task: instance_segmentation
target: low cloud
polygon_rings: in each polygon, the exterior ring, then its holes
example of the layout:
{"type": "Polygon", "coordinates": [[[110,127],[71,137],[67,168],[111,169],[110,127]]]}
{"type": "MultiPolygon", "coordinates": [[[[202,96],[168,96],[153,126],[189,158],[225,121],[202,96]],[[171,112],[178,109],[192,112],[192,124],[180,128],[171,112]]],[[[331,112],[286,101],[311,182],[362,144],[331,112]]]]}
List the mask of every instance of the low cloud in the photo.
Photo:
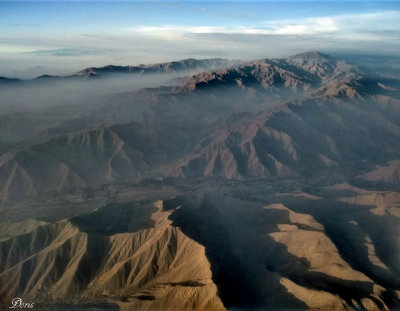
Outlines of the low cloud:
{"type": "Polygon", "coordinates": [[[101,66],[109,64],[132,65],[168,61],[190,57],[198,58],[221,57],[239,59],[250,59],[266,57],[282,57],[311,50],[318,50],[328,52],[352,51],[394,54],[400,49],[400,11],[388,11],[364,14],[352,14],[269,21],[260,21],[254,24],[210,25],[136,25],[102,32],[98,31],[57,34],[22,33],[16,36],[9,35],[0,37],[0,57],[7,61],[0,65],[0,76],[37,65],[44,65],[59,74],[70,73],[89,66],[101,66]]]}

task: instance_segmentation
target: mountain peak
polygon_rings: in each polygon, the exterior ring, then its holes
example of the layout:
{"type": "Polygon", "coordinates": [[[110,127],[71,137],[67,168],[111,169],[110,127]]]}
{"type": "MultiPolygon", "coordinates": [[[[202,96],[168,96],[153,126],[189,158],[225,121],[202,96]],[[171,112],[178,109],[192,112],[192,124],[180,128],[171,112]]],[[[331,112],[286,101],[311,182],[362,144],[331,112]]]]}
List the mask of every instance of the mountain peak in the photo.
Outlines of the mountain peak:
{"type": "MultiPolygon", "coordinates": [[[[302,69],[312,74],[317,76],[322,79],[326,79],[327,77],[331,77],[336,72],[337,72],[339,61],[332,57],[326,54],[316,51],[308,52],[294,55],[283,60],[285,62],[291,65],[302,69]]],[[[349,68],[342,68],[339,71],[343,69],[347,72],[349,68]]],[[[346,67],[342,65],[341,65],[341,67],[346,67]]]]}
{"type": "Polygon", "coordinates": [[[147,65],[143,64],[136,66],[128,66],[108,65],[101,67],[90,67],[82,70],[76,73],[75,76],[83,76],[87,77],[96,76],[100,74],[117,73],[137,73],[141,74],[150,73],[180,72],[184,73],[191,72],[195,72],[213,70],[226,67],[233,63],[231,60],[219,58],[201,59],[188,58],[181,60],[168,62],[164,63],[148,64],[147,65]]]}

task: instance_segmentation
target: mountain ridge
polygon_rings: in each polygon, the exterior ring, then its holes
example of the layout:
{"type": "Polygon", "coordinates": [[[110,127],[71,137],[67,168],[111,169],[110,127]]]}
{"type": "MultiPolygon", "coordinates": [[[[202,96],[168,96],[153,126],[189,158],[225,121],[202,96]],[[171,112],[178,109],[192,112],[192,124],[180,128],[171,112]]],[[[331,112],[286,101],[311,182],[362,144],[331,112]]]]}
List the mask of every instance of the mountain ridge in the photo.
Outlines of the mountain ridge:
{"type": "MultiPolygon", "coordinates": [[[[0,164],[0,192],[3,201],[26,195],[33,195],[45,191],[60,191],[92,185],[120,181],[136,182],[143,178],[168,175],[184,177],[200,176],[242,180],[278,177],[301,177],[316,169],[337,169],[355,165],[366,172],[372,171],[375,166],[400,158],[396,150],[400,129],[396,124],[400,117],[398,103],[391,92],[378,87],[371,89],[372,82],[355,67],[320,53],[307,53],[280,60],[261,59],[207,72],[190,75],[178,86],[137,91],[134,95],[144,103],[146,118],[153,121],[148,123],[141,121],[95,128],[68,134],[28,148],[6,158],[0,164]],[[389,152],[377,159],[369,158],[368,153],[383,145],[389,152]],[[220,121],[228,115],[235,115],[228,125],[220,121]],[[42,182],[43,176],[51,176],[52,183],[42,182]],[[361,164],[356,164],[365,152],[366,160],[361,164]],[[234,97],[224,99],[226,90],[234,97]],[[328,64],[327,70],[315,70],[328,64]],[[24,185],[19,191],[15,184],[24,185]],[[245,109],[250,112],[241,115],[245,109]],[[275,98],[280,92],[285,94],[275,98]],[[384,134],[386,140],[379,139],[384,134]]],[[[132,108],[129,102],[124,106],[117,106],[115,113],[126,116],[132,108]]]]}
{"type": "MultiPolygon", "coordinates": [[[[380,78],[343,61],[318,52],[311,52],[282,59],[260,59],[202,72],[193,72],[166,85],[131,89],[85,97],[81,103],[91,105],[80,114],[69,112],[79,95],[59,106],[34,110],[33,122],[43,122],[40,114],[67,113],[66,118],[30,127],[40,132],[39,139],[3,148],[0,159],[0,307],[8,308],[13,297],[29,299],[46,309],[147,310],[223,311],[228,310],[386,310],[398,310],[400,301],[400,211],[399,175],[400,171],[400,89],[395,82],[380,78]]],[[[7,114],[2,119],[3,138],[25,123],[7,114]]],[[[114,87],[126,77],[110,74],[109,78],[96,85],[114,87]]],[[[104,72],[129,71],[129,67],[103,67],[104,72]]],[[[171,65],[161,65],[150,70],[170,71],[171,65]]],[[[78,81],[85,87],[89,81],[83,76],[78,81]]],[[[95,77],[96,69],[88,69],[87,74],[95,77]]],[[[186,66],[198,67],[191,59],[186,66]]],[[[52,81],[51,77],[42,77],[43,81],[52,81]]],[[[182,68],[178,61],[172,68],[182,68]]]]}
{"type": "Polygon", "coordinates": [[[195,71],[211,69],[226,66],[237,61],[220,58],[197,59],[189,58],[170,62],[151,64],[143,64],[135,66],[127,65],[128,66],[118,65],[107,65],[100,67],[89,67],[81,70],[71,75],[54,75],[44,74],[31,79],[21,79],[4,77],[0,77],[0,83],[19,83],[23,82],[26,83],[38,81],[46,81],[64,80],[84,78],[88,78],[115,73],[147,74],[156,73],[169,73],[176,72],[195,71]]]}

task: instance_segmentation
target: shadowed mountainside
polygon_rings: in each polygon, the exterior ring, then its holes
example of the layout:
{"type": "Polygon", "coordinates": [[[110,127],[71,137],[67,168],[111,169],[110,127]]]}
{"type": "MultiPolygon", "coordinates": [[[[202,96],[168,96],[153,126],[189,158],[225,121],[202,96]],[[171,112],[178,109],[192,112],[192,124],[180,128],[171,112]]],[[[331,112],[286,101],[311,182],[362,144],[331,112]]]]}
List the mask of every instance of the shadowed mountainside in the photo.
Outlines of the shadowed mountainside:
{"type": "Polygon", "coordinates": [[[389,245],[398,245],[393,239],[398,240],[399,232],[399,217],[379,216],[367,207],[344,204],[334,200],[328,201],[320,197],[299,194],[295,197],[288,195],[281,195],[270,198],[271,202],[286,202],[284,203],[272,203],[264,206],[260,203],[240,200],[226,196],[207,194],[204,199],[197,202],[185,197],[172,199],[168,206],[182,206],[171,215],[174,225],[178,226],[189,236],[205,246],[206,254],[210,261],[214,280],[220,290],[221,299],[228,308],[287,310],[348,310],[352,309],[381,310],[395,310],[399,305],[400,276],[396,262],[398,258],[398,247],[389,254],[384,249],[389,245]]]}
{"type": "Polygon", "coordinates": [[[210,265],[204,254],[204,247],[187,237],[180,229],[171,226],[167,218],[169,213],[162,211],[162,201],[144,206],[135,204],[109,205],[96,212],[53,223],[38,224],[29,231],[0,242],[2,253],[0,260],[0,295],[2,304],[7,306],[9,297],[23,295],[24,299],[34,299],[37,305],[50,305],[54,302],[61,306],[75,303],[100,305],[105,302],[118,305],[121,310],[152,310],[156,309],[171,310],[225,310],[217,294],[217,290],[211,279],[210,265]]]}
{"type": "MultiPolygon", "coordinates": [[[[176,79],[174,84],[107,94],[98,107],[93,103],[79,116],[79,109],[62,119],[32,127],[38,136],[28,144],[0,144],[0,226],[0,303],[6,309],[12,297],[22,297],[46,308],[79,310],[85,308],[118,310],[297,310],[348,310],[385,311],[400,310],[400,211],[399,177],[400,145],[400,95],[397,80],[368,74],[365,70],[325,54],[312,52],[281,59],[265,59],[233,64],[224,60],[187,60],[156,65],[112,66],[82,70],[75,78],[85,84],[107,76],[107,84],[118,75],[178,72],[190,75],[176,79]]],[[[4,114],[3,137],[11,133],[18,117],[4,114]]],[[[55,79],[62,85],[64,79],[42,77],[35,82],[46,83],[55,79]]],[[[40,120],[39,109],[32,120],[40,120]]],[[[60,111],[72,109],[67,103],[60,111]]]]}
{"type": "Polygon", "coordinates": [[[84,186],[120,181],[134,181],[153,176],[206,176],[230,179],[256,179],[272,177],[306,176],[321,169],[343,170],[348,178],[372,170],[377,166],[399,158],[400,112],[399,100],[389,96],[384,89],[370,87],[375,81],[369,81],[358,68],[320,53],[309,53],[280,60],[261,60],[189,76],[181,86],[140,90],[136,95],[135,102],[142,102],[138,107],[146,107],[140,120],[132,123],[128,121],[133,107],[129,102],[118,105],[107,113],[107,117],[115,120],[125,118],[128,123],[74,133],[13,153],[3,154],[0,163],[0,191],[2,200],[27,196],[48,191],[62,191],[84,186]],[[236,117],[227,118],[230,114],[236,117]]]}
{"type": "Polygon", "coordinates": [[[351,189],[348,195],[338,200],[315,196],[305,193],[277,194],[268,198],[269,203],[242,200],[225,194],[203,193],[175,197],[154,203],[109,204],[93,212],[54,222],[30,222],[29,229],[21,231],[18,223],[0,227],[2,234],[13,231],[13,235],[0,241],[1,252],[0,295],[5,306],[8,302],[7,298],[19,295],[43,305],[70,305],[74,306],[114,304],[122,310],[172,310],[178,308],[184,310],[262,310],[395,310],[399,304],[400,274],[398,267],[398,247],[387,253],[387,247],[395,246],[399,235],[399,217],[387,215],[384,211],[389,211],[400,202],[398,193],[387,194],[380,204],[360,199],[359,191],[377,195],[381,194],[337,184],[325,190],[327,194],[351,189]]]}

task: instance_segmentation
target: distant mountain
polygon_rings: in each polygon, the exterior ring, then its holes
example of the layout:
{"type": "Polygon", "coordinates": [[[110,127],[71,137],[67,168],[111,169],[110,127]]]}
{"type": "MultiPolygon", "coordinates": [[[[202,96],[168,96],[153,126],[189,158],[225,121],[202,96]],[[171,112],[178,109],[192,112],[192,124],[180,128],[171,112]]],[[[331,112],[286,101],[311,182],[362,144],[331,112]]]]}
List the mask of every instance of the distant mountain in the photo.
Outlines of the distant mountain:
{"type": "Polygon", "coordinates": [[[300,54],[284,59],[264,59],[248,62],[209,72],[200,73],[189,77],[184,85],[177,87],[177,91],[190,91],[201,88],[206,86],[208,89],[213,86],[218,87],[236,85],[243,88],[259,88],[271,90],[276,90],[284,88],[295,92],[300,90],[307,91],[331,84],[340,83],[345,83],[345,81],[357,81],[363,78],[363,74],[357,67],[336,59],[327,55],[316,52],[300,54]]]}
{"type": "Polygon", "coordinates": [[[13,78],[0,77],[0,86],[2,85],[6,85],[15,84],[19,82],[21,80],[13,78]]]}
{"type": "MultiPolygon", "coordinates": [[[[47,127],[45,139],[11,149],[0,154],[0,214],[5,220],[0,222],[0,306],[8,309],[12,297],[24,297],[49,308],[63,306],[79,310],[87,306],[107,310],[161,310],[167,306],[172,310],[198,311],[249,310],[398,310],[400,299],[399,249],[400,207],[399,179],[400,169],[400,95],[398,82],[369,75],[357,67],[319,52],[312,52],[281,59],[261,59],[190,74],[176,81],[177,86],[163,86],[109,94],[102,103],[94,102],[90,113],[47,127]]],[[[83,83],[89,77],[108,76],[111,83],[115,72],[136,73],[183,71],[190,67],[201,70],[202,62],[186,61],[140,67],[109,67],[89,69],[73,79],[83,83]]],[[[5,116],[3,120],[6,136],[15,122],[5,116]]],[[[57,107],[42,113],[63,111],[57,107]]],[[[54,78],[43,75],[42,81],[54,78]]],[[[218,65],[211,60],[207,66],[218,65]]],[[[31,122],[43,122],[38,117],[31,122]]]]}
{"type": "MultiPolygon", "coordinates": [[[[3,156],[0,162],[0,193],[3,200],[49,191],[62,191],[84,186],[121,181],[135,181],[151,176],[175,176],[188,177],[201,176],[243,180],[263,179],[273,177],[289,177],[300,178],[326,170],[346,172],[346,178],[352,178],[400,157],[400,108],[399,100],[392,97],[395,92],[382,89],[375,80],[370,80],[358,68],[320,53],[307,53],[279,60],[264,59],[188,76],[180,86],[149,89],[126,95],[144,103],[143,121],[129,122],[132,107],[129,102],[122,105],[117,105],[111,114],[117,121],[123,115],[126,124],[86,130],[68,135],[3,156]]],[[[151,71],[184,68],[197,68],[199,63],[188,60],[149,67],[151,71]]],[[[113,67],[104,67],[105,72],[117,70],[113,67]]],[[[199,64],[215,64],[213,60],[199,64]]]]}
{"type": "Polygon", "coordinates": [[[48,68],[44,66],[38,65],[36,65],[29,68],[18,70],[14,70],[10,72],[7,76],[19,77],[22,79],[31,79],[44,74],[51,72],[51,69],[48,68]]]}
{"type": "Polygon", "coordinates": [[[74,76],[80,76],[88,78],[97,76],[96,77],[107,74],[124,73],[135,73],[140,74],[161,73],[186,72],[193,72],[213,70],[231,65],[234,61],[219,58],[211,59],[203,59],[199,60],[190,58],[182,60],[164,63],[156,64],[133,66],[118,66],[110,65],[102,67],[90,67],[76,73],[74,76]]]}
{"type": "Polygon", "coordinates": [[[234,85],[243,88],[259,88],[275,90],[281,87],[296,90],[310,89],[315,81],[309,75],[305,76],[281,67],[279,63],[269,60],[261,60],[242,64],[209,72],[199,73],[188,78],[185,84],[176,88],[175,92],[187,91],[191,91],[204,88],[208,89],[234,85]]]}
{"type": "Polygon", "coordinates": [[[82,70],[72,75],[62,76],[43,74],[32,79],[20,79],[0,77],[0,86],[5,84],[14,83],[21,83],[25,84],[30,83],[47,80],[47,81],[68,80],[72,80],[84,78],[102,77],[111,74],[139,74],[172,73],[178,73],[187,74],[202,71],[214,70],[220,68],[239,62],[231,60],[219,58],[209,59],[194,59],[190,58],[184,60],[155,64],[146,64],[135,66],[125,66],[109,65],[102,67],[90,67],[82,70]]]}
{"type": "Polygon", "coordinates": [[[63,137],[50,140],[45,143],[30,147],[13,154],[5,154],[0,159],[0,199],[6,200],[51,191],[67,191],[86,186],[122,181],[138,181],[161,166],[174,160],[180,153],[188,148],[195,129],[187,130],[179,124],[156,124],[151,126],[135,123],[84,131],[67,135],[63,137]]]}
{"type": "Polygon", "coordinates": [[[195,151],[181,163],[177,176],[200,176],[221,177],[231,179],[261,179],[275,176],[286,177],[306,176],[310,174],[315,174],[324,169],[340,169],[344,171],[353,170],[356,175],[357,170],[372,168],[377,163],[385,163],[400,156],[399,147],[400,128],[396,120],[400,119],[399,103],[390,106],[382,105],[379,101],[373,100],[357,104],[334,97],[323,102],[315,98],[289,103],[275,112],[244,122],[219,130],[199,143],[195,151]],[[382,149],[386,150],[384,154],[378,152],[382,149]]]}
{"type": "Polygon", "coordinates": [[[358,71],[356,67],[350,65],[343,61],[340,61],[328,55],[322,53],[316,52],[307,52],[309,53],[298,54],[287,58],[283,60],[283,62],[296,67],[304,70],[322,79],[330,78],[335,76],[335,74],[346,72],[347,73],[352,70],[356,72],[358,71]]]}
{"type": "Polygon", "coordinates": [[[399,121],[400,119],[399,100],[387,97],[390,93],[379,88],[379,82],[369,79],[357,67],[318,52],[310,52],[279,60],[259,60],[208,73],[201,73],[188,78],[185,85],[175,88],[180,92],[191,92],[204,89],[206,91],[215,87],[228,86],[252,90],[258,90],[263,94],[269,94],[274,91],[285,94],[283,90],[294,92],[297,96],[264,116],[260,115],[252,120],[238,122],[237,126],[231,124],[227,127],[223,127],[199,143],[194,154],[189,155],[180,165],[175,174],[179,176],[205,176],[244,180],[280,176],[303,176],[321,169],[353,167],[358,169],[372,167],[375,160],[383,163],[400,156],[398,140],[400,133],[399,121]],[[380,148],[387,150],[379,159],[376,155],[380,148]],[[363,159],[363,165],[358,164],[363,159]]]}

